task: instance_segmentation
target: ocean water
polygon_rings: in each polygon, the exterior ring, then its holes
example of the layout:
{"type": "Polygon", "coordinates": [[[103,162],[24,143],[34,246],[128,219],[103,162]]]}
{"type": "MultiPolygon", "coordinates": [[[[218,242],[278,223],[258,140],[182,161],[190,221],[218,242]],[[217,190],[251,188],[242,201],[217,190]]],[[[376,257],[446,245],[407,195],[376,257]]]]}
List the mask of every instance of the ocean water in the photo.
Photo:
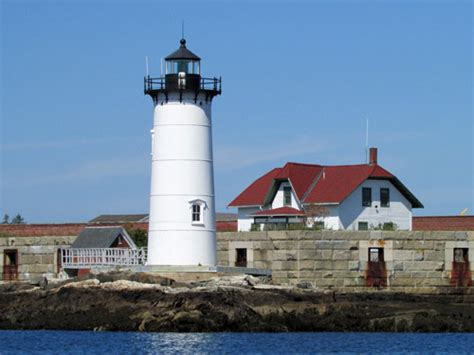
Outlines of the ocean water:
{"type": "Polygon", "coordinates": [[[36,353],[47,354],[63,354],[67,353],[84,354],[145,354],[182,353],[186,354],[203,353],[224,353],[233,354],[248,353],[271,354],[306,353],[328,353],[332,352],[355,353],[448,353],[469,354],[474,353],[474,333],[445,333],[441,334],[415,333],[149,333],[115,332],[63,331],[0,331],[0,354],[36,353]]]}

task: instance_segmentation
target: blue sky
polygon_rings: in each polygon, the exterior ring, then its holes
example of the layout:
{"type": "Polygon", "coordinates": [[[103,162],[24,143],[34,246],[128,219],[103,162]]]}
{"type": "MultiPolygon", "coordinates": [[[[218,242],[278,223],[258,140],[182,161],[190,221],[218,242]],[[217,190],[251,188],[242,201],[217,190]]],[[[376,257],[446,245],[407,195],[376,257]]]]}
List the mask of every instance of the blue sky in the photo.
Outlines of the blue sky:
{"type": "Polygon", "coordinates": [[[370,145],[379,147],[379,163],[398,176],[426,206],[415,215],[457,214],[467,206],[474,213],[473,138],[472,1],[372,1],[256,2],[62,1],[1,1],[1,5],[1,183],[0,214],[22,214],[28,222],[63,222],[86,221],[101,213],[147,213],[150,178],[150,129],[152,125],[152,101],[143,94],[144,57],[149,56],[151,73],[159,76],[160,58],[177,49],[183,19],[189,48],[201,56],[204,76],[223,76],[223,94],[214,101],[213,122],[217,207],[220,211],[253,180],[270,169],[290,161],[335,165],[364,163],[366,117],[370,120],[370,145]]]}

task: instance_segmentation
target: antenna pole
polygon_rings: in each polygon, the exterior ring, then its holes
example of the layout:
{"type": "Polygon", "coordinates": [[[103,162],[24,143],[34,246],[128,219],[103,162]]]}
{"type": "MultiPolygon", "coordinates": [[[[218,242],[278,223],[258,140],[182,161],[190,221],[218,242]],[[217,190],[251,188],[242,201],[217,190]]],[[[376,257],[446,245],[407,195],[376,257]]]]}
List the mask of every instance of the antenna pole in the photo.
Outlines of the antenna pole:
{"type": "Polygon", "coordinates": [[[182,20],[182,38],[184,38],[184,20],[182,20]]]}
{"type": "Polygon", "coordinates": [[[149,76],[149,67],[148,60],[148,56],[145,56],[146,72],[146,76],[149,76]]]}

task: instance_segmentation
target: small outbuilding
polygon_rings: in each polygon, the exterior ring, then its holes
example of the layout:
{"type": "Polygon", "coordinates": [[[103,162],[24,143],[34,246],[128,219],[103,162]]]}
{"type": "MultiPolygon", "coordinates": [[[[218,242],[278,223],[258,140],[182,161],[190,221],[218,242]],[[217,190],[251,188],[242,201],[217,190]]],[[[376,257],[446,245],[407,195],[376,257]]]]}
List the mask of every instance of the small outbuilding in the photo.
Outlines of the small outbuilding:
{"type": "Polygon", "coordinates": [[[132,238],[131,238],[123,227],[118,226],[116,227],[86,227],[79,235],[70,248],[128,248],[135,249],[137,248],[132,238]]]}
{"type": "Polygon", "coordinates": [[[111,266],[125,264],[132,262],[136,259],[138,250],[136,245],[125,229],[119,226],[113,227],[87,227],[83,230],[72,244],[70,248],[63,249],[61,262],[66,273],[71,276],[79,276],[90,272],[91,267],[111,266]]]}

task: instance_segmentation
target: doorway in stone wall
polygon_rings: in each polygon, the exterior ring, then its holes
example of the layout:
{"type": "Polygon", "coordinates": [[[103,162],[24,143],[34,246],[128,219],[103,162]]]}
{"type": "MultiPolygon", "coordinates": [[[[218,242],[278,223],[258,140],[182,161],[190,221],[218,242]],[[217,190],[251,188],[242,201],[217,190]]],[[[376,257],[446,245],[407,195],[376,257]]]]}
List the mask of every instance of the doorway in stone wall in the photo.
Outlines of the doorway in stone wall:
{"type": "Polygon", "coordinates": [[[452,267],[451,278],[450,282],[452,286],[461,287],[467,287],[472,286],[472,274],[469,259],[469,248],[454,248],[453,252],[454,252],[452,267]]]}
{"type": "Polygon", "coordinates": [[[14,281],[18,279],[18,250],[16,249],[12,249],[8,250],[4,250],[4,254],[3,275],[3,280],[6,281],[14,281]]]}
{"type": "Polygon", "coordinates": [[[247,249],[245,248],[237,248],[236,251],[236,259],[235,266],[240,267],[247,267],[247,249]]]}
{"type": "Polygon", "coordinates": [[[372,247],[368,249],[368,259],[366,275],[366,286],[371,287],[387,287],[387,274],[384,256],[384,248],[374,248],[372,247]]]}

